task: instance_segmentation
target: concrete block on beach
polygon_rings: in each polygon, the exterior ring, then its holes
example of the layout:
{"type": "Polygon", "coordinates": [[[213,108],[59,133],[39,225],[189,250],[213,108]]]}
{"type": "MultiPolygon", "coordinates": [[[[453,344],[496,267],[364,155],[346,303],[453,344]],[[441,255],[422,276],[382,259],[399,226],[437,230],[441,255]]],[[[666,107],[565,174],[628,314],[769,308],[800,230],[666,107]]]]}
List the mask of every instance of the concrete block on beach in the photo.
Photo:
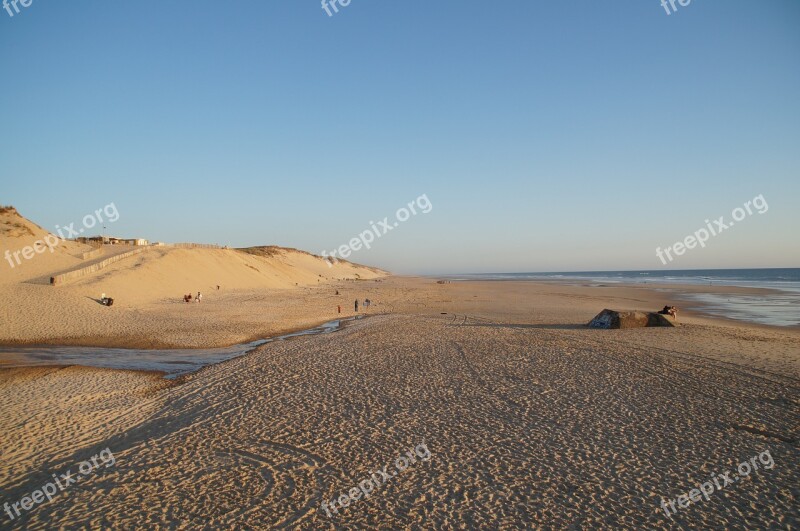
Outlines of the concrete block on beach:
{"type": "Polygon", "coordinates": [[[674,327],[674,324],[667,319],[664,315],[653,312],[648,312],[630,311],[622,312],[608,309],[604,309],[588,323],[589,328],[610,329],[620,329],[650,327],[674,327]]]}

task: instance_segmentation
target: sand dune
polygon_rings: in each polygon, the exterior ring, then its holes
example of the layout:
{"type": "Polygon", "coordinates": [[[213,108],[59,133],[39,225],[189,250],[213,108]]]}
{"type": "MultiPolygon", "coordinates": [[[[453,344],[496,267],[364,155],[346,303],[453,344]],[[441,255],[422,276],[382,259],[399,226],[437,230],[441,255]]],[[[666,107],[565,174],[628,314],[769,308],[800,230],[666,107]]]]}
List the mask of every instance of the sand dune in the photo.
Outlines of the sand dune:
{"type": "Polygon", "coordinates": [[[23,217],[12,207],[2,207],[0,211],[0,248],[4,254],[0,263],[0,286],[25,281],[29,281],[38,277],[49,276],[52,272],[81,266],[83,262],[81,255],[92,250],[90,246],[67,240],[62,240],[56,245],[52,247],[53,251],[48,248],[44,254],[35,254],[31,259],[25,259],[20,253],[14,258],[13,253],[33,244],[37,241],[44,241],[50,233],[31,221],[23,217]],[[7,249],[11,254],[11,263],[6,256],[7,249]]]}
{"type": "MultiPolygon", "coordinates": [[[[329,267],[323,259],[302,251],[272,247],[241,250],[196,248],[150,247],[145,252],[117,262],[93,274],[55,286],[49,285],[50,275],[75,269],[128,249],[107,245],[102,256],[85,261],[79,257],[93,247],[62,240],[52,253],[37,254],[12,268],[7,262],[0,264],[3,274],[0,284],[3,324],[0,330],[0,342],[8,344],[40,343],[156,347],[197,347],[222,346],[280,333],[299,326],[320,324],[335,315],[336,305],[307,309],[302,323],[285,317],[302,299],[303,290],[343,279],[364,280],[385,277],[383,271],[343,261],[329,267]],[[203,292],[204,301],[189,308],[181,301],[184,294],[195,294],[203,292]],[[114,307],[107,308],[97,303],[103,293],[115,299],[114,307]],[[276,301],[283,301],[289,312],[276,312],[276,301]]],[[[14,212],[5,212],[0,219],[6,229],[0,235],[1,248],[18,250],[43,238],[49,233],[14,212]]]]}

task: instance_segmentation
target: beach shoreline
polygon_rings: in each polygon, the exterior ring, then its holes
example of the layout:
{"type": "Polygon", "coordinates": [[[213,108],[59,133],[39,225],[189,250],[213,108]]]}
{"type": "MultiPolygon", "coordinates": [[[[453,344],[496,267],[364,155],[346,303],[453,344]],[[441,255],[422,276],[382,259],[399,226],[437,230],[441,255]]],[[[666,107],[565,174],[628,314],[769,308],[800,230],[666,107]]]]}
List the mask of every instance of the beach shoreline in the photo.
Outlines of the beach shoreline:
{"type": "MultiPolygon", "coordinates": [[[[262,332],[242,331],[253,323],[250,315],[240,313],[223,299],[213,314],[225,323],[223,334],[216,326],[212,335],[204,335],[194,329],[191,344],[182,344],[174,339],[153,341],[152,337],[163,332],[148,326],[153,323],[163,324],[183,317],[185,307],[168,302],[138,309],[137,312],[151,311],[160,315],[159,319],[138,321],[141,326],[126,337],[108,335],[49,339],[44,341],[20,342],[0,341],[0,369],[65,365],[57,355],[59,347],[74,352],[76,347],[85,347],[90,351],[106,349],[121,357],[132,356],[127,360],[106,362],[79,356],[77,362],[66,365],[160,373],[169,378],[170,372],[148,366],[146,360],[161,352],[187,354],[198,367],[219,363],[228,357],[220,357],[218,351],[224,349],[242,349],[235,357],[255,349],[251,344],[313,329],[332,321],[396,313],[421,316],[460,313],[478,318],[505,312],[514,317],[513,324],[521,326],[538,326],[537,312],[541,311],[539,301],[544,297],[544,311],[559,310],[562,320],[554,326],[580,328],[603,309],[654,311],[667,304],[677,303],[682,308],[681,295],[702,293],[765,294],[768,289],[722,286],[672,285],[668,294],[652,285],[631,284],[600,286],[585,282],[524,280],[469,280],[443,285],[437,284],[435,277],[390,276],[377,283],[338,282],[304,289],[303,303],[290,320],[261,324],[262,332]],[[334,302],[359,298],[371,298],[373,304],[369,313],[354,314],[352,308],[340,315],[323,317],[317,312],[320,307],[334,307],[334,302]],[[475,297],[485,303],[496,297],[497,305],[474,309],[475,297]],[[445,301],[440,296],[449,291],[458,295],[445,301]],[[47,352],[47,357],[36,350],[32,355],[25,352],[38,347],[47,352]],[[309,310],[310,315],[303,315],[302,309],[309,310]],[[481,293],[479,297],[469,295],[474,292],[481,293]]],[[[680,310],[676,325],[683,326],[721,327],[788,337],[800,337],[800,327],[781,327],[726,318],[703,311],[700,303],[700,309],[680,310]]],[[[284,306],[295,300],[293,290],[280,291],[232,293],[234,303],[246,298],[260,305],[269,299],[275,307],[284,306]]],[[[201,305],[217,304],[206,299],[201,305]]]]}
{"type": "MultiPolygon", "coordinates": [[[[732,325],[770,329],[793,330],[800,330],[800,323],[792,325],[781,325],[764,323],[745,319],[737,319],[709,311],[710,304],[701,301],[691,300],[692,296],[705,294],[743,296],[779,296],[792,292],[769,287],[749,287],[717,284],[711,285],[649,282],[630,282],[606,283],[583,280],[549,279],[524,280],[506,279],[483,280],[479,279],[460,279],[452,281],[469,283],[480,282],[527,282],[556,285],[573,286],[589,289],[639,289],[647,293],[648,300],[662,299],[666,301],[677,302],[681,315],[720,321],[732,325]]],[[[661,308],[649,309],[638,308],[643,311],[656,311],[661,308]]],[[[440,277],[429,277],[435,279],[440,277]]]]}
{"type": "MultiPolygon", "coordinates": [[[[5,329],[0,334],[0,347],[73,346],[149,350],[226,348],[312,328],[337,318],[355,316],[351,300],[370,298],[375,302],[366,315],[400,310],[413,313],[425,313],[435,303],[436,277],[388,276],[381,283],[332,281],[322,286],[305,287],[300,294],[294,290],[230,290],[217,299],[212,291],[200,305],[179,303],[169,300],[156,301],[125,308],[122,322],[97,323],[97,307],[79,305],[73,312],[71,327],[56,327],[45,321],[47,314],[37,321],[36,314],[25,316],[27,327],[18,326],[18,337],[9,337],[5,329]],[[336,306],[342,306],[342,314],[336,314],[336,306]],[[408,285],[399,289],[398,283],[408,285]]],[[[737,326],[800,332],[800,325],[780,326],[735,319],[707,311],[703,302],[687,300],[690,296],[706,294],[767,297],[777,292],[768,288],[747,288],[735,286],[722,286],[630,284],[600,285],[583,281],[525,280],[463,280],[448,285],[467,284],[479,287],[482,292],[496,285],[500,297],[513,286],[535,298],[538,294],[562,291],[562,295],[597,300],[598,304],[584,313],[586,323],[604,308],[627,310],[656,311],[668,304],[675,304],[680,308],[679,318],[705,319],[737,326]],[[630,299],[640,303],[635,305],[629,304],[630,299]]]]}

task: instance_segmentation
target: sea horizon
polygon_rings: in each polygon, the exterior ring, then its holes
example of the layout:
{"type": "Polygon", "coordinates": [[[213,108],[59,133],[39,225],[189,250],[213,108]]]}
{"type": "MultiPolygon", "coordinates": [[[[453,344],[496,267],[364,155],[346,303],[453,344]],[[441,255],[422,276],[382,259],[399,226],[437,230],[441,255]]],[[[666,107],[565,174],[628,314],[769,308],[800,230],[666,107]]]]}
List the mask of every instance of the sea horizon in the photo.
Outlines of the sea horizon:
{"type": "Polygon", "coordinates": [[[696,284],[711,282],[717,282],[721,285],[739,285],[736,283],[760,283],[749,287],[766,287],[762,283],[800,283],[800,267],[795,268],[740,268],[665,270],[624,270],[548,271],[516,272],[502,273],[494,272],[435,275],[430,276],[442,277],[452,280],[471,280],[475,279],[488,280],[541,280],[567,278],[582,280],[601,280],[615,282],[628,282],[632,280],[639,282],[655,281],[672,282],[678,281],[696,284]]]}

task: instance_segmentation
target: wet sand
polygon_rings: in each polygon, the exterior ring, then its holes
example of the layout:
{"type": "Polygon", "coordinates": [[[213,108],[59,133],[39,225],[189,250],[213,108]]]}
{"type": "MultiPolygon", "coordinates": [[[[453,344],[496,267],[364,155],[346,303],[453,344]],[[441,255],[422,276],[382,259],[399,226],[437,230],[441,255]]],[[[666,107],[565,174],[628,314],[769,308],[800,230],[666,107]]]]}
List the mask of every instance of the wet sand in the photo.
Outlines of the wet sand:
{"type": "Polygon", "coordinates": [[[157,372],[163,373],[167,378],[173,378],[196,371],[205,366],[225,361],[245,354],[264,344],[274,341],[281,341],[303,335],[312,335],[330,333],[337,330],[347,322],[362,317],[358,316],[345,319],[331,321],[314,328],[231,346],[205,349],[175,349],[159,350],[69,346],[0,347],[0,368],[15,368],[45,366],[77,366],[157,372]]]}

